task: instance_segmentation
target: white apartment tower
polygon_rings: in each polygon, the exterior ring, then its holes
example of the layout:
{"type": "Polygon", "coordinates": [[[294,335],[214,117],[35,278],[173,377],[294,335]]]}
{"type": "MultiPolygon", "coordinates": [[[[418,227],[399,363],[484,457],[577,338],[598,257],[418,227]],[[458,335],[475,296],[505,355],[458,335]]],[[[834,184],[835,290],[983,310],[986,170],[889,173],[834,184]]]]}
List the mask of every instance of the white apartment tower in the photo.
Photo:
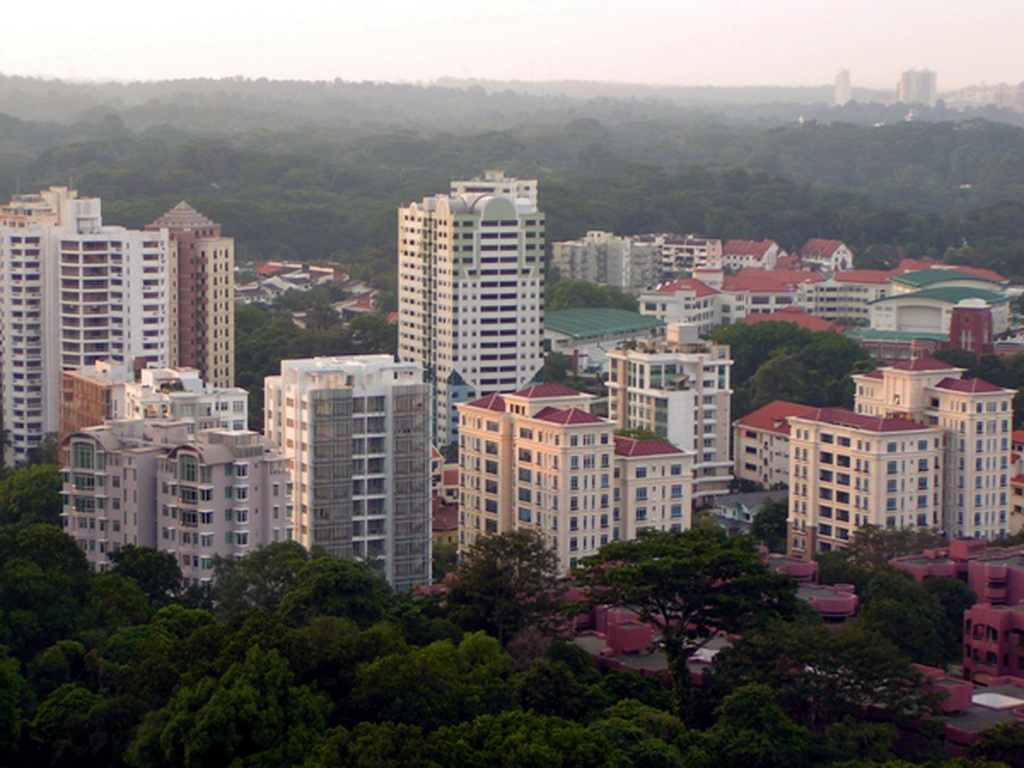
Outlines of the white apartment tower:
{"type": "Polygon", "coordinates": [[[77,197],[76,191],[55,186],[37,195],[18,195],[0,209],[0,376],[3,386],[3,423],[11,441],[6,458],[14,462],[23,461],[42,437],[58,428],[60,371],[111,359],[152,366],[167,366],[170,352],[169,333],[173,286],[169,278],[169,238],[166,231],[143,232],[102,224],[100,199],[77,197]]]}
{"type": "Polygon", "coordinates": [[[441,445],[456,443],[458,422],[455,404],[491,393],[516,390],[530,382],[542,366],[544,255],[544,214],[538,210],[537,181],[511,179],[498,172],[487,172],[483,178],[452,182],[450,193],[432,196],[398,210],[398,250],[399,360],[421,365],[434,394],[434,441],[441,445]]]}
{"type": "Polygon", "coordinates": [[[609,417],[621,429],[639,429],[651,431],[683,450],[693,454],[694,497],[699,500],[727,493],[733,470],[729,447],[731,433],[730,374],[732,363],[729,346],[708,344],[695,339],[683,340],[684,327],[670,324],[667,329],[668,339],[663,342],[641,342],[609,351],[609,417]]]}
{"type": "Polygon", "coordinates": [[[265,433],[283,452],[293,456],[294,538],[307,547],[320,546],[331,556],[364,559],[382,573],[396,590],[407,590],[431,580],[431,544],[429,404],[430,389],[418,364],[394,362],[389,354],[281,361],[281,374],[265,379],[265,433]]]}

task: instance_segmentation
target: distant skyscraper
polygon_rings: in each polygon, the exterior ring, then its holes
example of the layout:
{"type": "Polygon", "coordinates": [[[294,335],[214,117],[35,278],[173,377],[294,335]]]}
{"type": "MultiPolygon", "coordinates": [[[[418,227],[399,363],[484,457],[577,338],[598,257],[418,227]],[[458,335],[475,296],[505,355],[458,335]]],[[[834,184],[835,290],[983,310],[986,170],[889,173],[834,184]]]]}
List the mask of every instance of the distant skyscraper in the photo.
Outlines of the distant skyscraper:
{"type": "Polygon", "coordinates": [[[168,229],[172,244],[172,263],[176,288],[176,301],[172,307],[172,361],[175,366],[196,368],[205,382],[214,387],[232,387],[234,379],[234,239],[221,235],[221,225],[212,221],[183,201],[148,226],[147,230],[168,229]]]}
{"type": "Polygon", "coordinates": [[[492,170],[481,179],[452,182],[450,193],[428,197],[399,210],[398,244],[399,359],[422,365],[434,390],[435,417],[434,436],[437,444],[454,444],[457,438],[458,418],[455,405],[491,393],[513,391],[529,383],[542,366],[544,254],[544,214],[537,209],[537,181],[512,179],[492,170]]]}
{"type": "Polygon", "coordinates": [[[851,91],[850,72],[846,69],[841,69],[837,74],[835,79],[834,102],[835,106],[843,106],[851,101],[851,91]]]}
{"type": "Polygon", "coordinates": [[[937,82],[936,73],[931,70],[915,70],[911,69],[902,73],[900,80],[897,86],[897,99],[900,103],[911,104],[918,104],[933,107],[937,102],[937,82]]]}
{"type": "Polygon", "coordinates": [[[143,366],[165,366],[170,362],[169,303],[174,290],[169,272],[169,236],[165,230],[145,232],[103,225],[99,198],[78,198],[76,191],[55,186],[39,194],[19,195],[0,208],[0,377],[3,385],[3,425],[11,439],[6,453],[7,461],[21,462],[44,435],[58,431],[60,371],[112,360],[143,366]]]}

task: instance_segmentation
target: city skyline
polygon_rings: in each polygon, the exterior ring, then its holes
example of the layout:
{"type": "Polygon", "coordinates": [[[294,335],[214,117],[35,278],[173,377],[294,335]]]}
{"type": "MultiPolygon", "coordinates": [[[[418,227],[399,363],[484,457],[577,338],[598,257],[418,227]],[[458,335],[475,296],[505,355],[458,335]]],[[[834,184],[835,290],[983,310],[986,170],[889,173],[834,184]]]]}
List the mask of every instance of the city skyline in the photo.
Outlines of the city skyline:
{"type": "Polygon", "coordinates": [[[59,1],[44,46],[34,37],[14,33],[36,21],[29,6],[15,6],[0,38],[0,73],[15,75],[118,81],[237,76],[277,79],[430,82],[446,77],[528,81],[581,80],[642,84],[692,86],[827,85],[841,67],[850,70],[854,87],[893,89],[904,69],[935,69],[942,89],[1021,79],[1013,36],[992,31],[1024,28],[1024,6],[1004,0],[988,0],[983,5],[943,6],[941,16],[927,0],[906,0],[896,5],[870,0],[855,5],[827,5],[806,0],[736,0],[726,8],[716,5],[643,0],[624,16],[620,7],[604,0],[589,4],[584,14],[572,0],[489,8],[475,7],[457,17],[405,0],[353,9],[307,0],[245,16],[234,3],[212,5],[183,0],[172,16],[139,10],[112,23],[102,4],[87,6],[59,1]],[[629,55],[608,56],[610,48],[629,55]]]}

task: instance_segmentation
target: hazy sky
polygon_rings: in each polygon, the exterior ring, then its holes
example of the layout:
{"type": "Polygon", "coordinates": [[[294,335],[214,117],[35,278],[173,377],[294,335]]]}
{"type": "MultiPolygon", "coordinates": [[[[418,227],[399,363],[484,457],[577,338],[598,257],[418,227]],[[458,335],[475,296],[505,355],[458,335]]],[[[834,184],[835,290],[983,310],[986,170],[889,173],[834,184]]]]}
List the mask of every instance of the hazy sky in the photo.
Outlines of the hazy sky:
{"type": "Polygon", "coordinates": [[[83,79],[150,79],[233,76],[316,79],[429,81],[444,76],[529,80],[576,79],[687,85],[829,84],[840,67],[850,69],[854,86],[892,88],[904,68],[936,69],[940,91],[976,82],[1024,81],[1024,0],[606,0],[292,0],[284,2],[220,0],[93,0],[55,0],[46,4],[14,0],[6,3],[0,28],[0,73],[83,79]]]}

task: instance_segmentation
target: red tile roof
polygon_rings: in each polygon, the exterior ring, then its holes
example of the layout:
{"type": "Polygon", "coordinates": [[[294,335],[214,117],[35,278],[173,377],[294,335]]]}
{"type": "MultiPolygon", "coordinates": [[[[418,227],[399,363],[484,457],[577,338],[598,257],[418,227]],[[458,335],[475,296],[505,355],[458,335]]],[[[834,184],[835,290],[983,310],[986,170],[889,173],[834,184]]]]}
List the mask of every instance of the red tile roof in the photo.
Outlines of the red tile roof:
{"type": "Polygon", "coordinates": [[[769,272],[776,280],[791,285],[809,283],[823,282],[824,278],[821,273],[813,270],[808,270],[777,268],[769,272]]]}
{"type": "Polygon", "coordinates": [[[945,268],[976,276],[996,282],[1005,282],[1006,278],[1002,275],[992,270],[964,265],[945,265],[945,268]]]}
{"type": "Polygon", "coordinates": [[[926,428],[908,419],[894,417],[877,417],[858,414],[851,410],[839,407],[814,408],[800,417],[813,421],[861,429],[866,431],[882,433],[920,430],[926,428]]]}
{"type": "Polygon", "coordinates": [[[695,279],[683,279],[659,285],[655,292],[660,293],[675,293],[679,291],[693,291],[696,297],[703,297],[716,294],[719,292],[699,280],[695,279]]]}
{"type": "Polygon", "coordinates": [[[758,293],[787,293],[791,290],[788,285],[775,277],[772,272],[764,270],[747,268],[741,270],[736,275],[724,277],[722,291],[729,292],[737,292],[748,291],[758,293]]]}
{"type": "Polygon", "coordinates": [[[474,407],[503,412],[506,410],[504,398],[499,394],[491,394],[468,403],[466,405],[474,407]]]}
{"type": "Polygon", "coordinates": [[[578,390],[559,384],[543,384],[539,385],[532,385],[525,388],[514,393],[514,396],[529,398],[542,398],[553,397],[576,396],[583,394],[578,390]]]}
{"type": "Polygon", "coordinates": [[[682,454],[683,451],[668,441],[659,439],[647,440],[639,440],[632,438],[617,436],[614,439],[616,455],[627,456],[647,456],[667,454],[682,454]]]}
{"type": "Polygon", "coordinates": [[[835,330],[837,326],[834,322],[811,315],[799,307],[789,306],[767,314],[749,314],[741,320],[743,324],[750,325],[762,322],[787,322],[794,323],[803,328],[813,331],[828,331],[835,330]]]}
{"type": "Polygon", "coordinates": [[[755,241],[735,239],[727,240],[723,247],[723,255],[748,255],[762,257],[773,246],[777,246],[776,241],[769,239],[761,241],[755,241]]]}
{"type": "Polygon", "coordinates": [[[884,379],[884,373],[879,370],[875,370],[867,373],[861,374],[865,377],[875,379],[884,379]]]}
{"type": "Polygon", "coordinates": [[[776,400],[750,413],[736,421],[736,425],[770,431],[784,435],[789,434],[790,428],[788,422],[789,417],[802,415],[814,410],[816,407],[783,400],[776,400]]]}
{"type": "Polygon", "coordinates": [[[445,505],[436,503],[441,500],[435,498],[433,506],[432,523],[432,531],[438,532],[455,530],[458,526],[458,508],[454,505],[445,505]]]}
{"type": "Polygon", "coordinates": [[[935,387],[957,392],[978,393],[1002,392],[1003,388],[990,383],[981,379],[965,379],[944,378],[935,387]]]}
{"type": "Polygon", "coordinates": [[[551,407],[546,407],[533,416],[534,418],[546,421],[565,425],[572,424],[581,424],[608,423],[606,420],[591,414],[587,411],[579,408],[560,409],[551,407]]]}
{"type": "Polygon", "coordinates": [[[815,256],[828,258],[832,256],[836,250],[844,245],[842,241],[818,238],[811,238],[805,243],[801,249],[801,255],[805,256],[815,256]]]}
{"type": "Polygon", "coordinates": [[[277,264],[262,264],[255,267],[255,271],[260,274],[266,276],[271,276],[276,274],[285,270],[285,266],[277,264]]]}
{"type": "Polygon", "coordinates": [[[955,366],[933,358],[920,358],[920,359],[898,363],[889,367],[898,370],[919,371],[954,370],[955,366]]]}
{"type": "Polygon", "coordinates": [[[1011,478],[1009,483],[1019,485],[1024,483],[1024,475],[1016,475],[1011,478]]]}

